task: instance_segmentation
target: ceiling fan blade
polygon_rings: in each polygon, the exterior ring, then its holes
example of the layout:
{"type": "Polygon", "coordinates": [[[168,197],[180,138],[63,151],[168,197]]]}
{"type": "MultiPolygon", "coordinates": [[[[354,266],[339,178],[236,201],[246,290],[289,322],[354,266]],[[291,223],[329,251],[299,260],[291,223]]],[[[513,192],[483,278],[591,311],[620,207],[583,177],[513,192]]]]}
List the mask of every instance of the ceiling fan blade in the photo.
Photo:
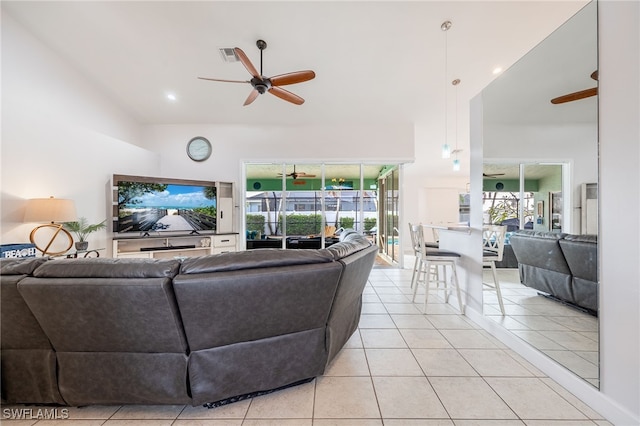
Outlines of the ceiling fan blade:
{"type": "Polygon", "coordinates": [[[259,93],[258,91],[254,89],[251,92],[245,101],[243,105],[244,106],[246,106],[250,104],[258,97],[259,93]]]}
{"type": "Polygon", "coordinates": [[[273,86],[280,86],[294,84],[304,82],[315,78],[315,72],[310,70],[303,71],[298,71],[280,75],[269,78],[273,86]]]}
{"type": "Polygon", "coordinates": [[[272,94],[284,100],[295,104],[300,105],[304,103],[304,99],[299,96],[279,87],[273,86],[267,91],[272,94]]]}
{"type": "Polygon", "coordinates": [[[551,100],[551,104],[559,104],[569,102],[586,98],[597,95],[597,88],[592,88],[572,93],[555,98],[551,100]]]}
{"type": "Polygon", "coordinates": [[[236,47],[234,50],[239,59],[245,67],[250,74],[254,77],[259,79],[262,80],[262,76],[260,75],[247,56],[241,49],[236,47]]]}
{"type": "Polygon", "coordinates": [[[198,79],[206,80],[211,81],[223,82],[238,83],[250,83],[250,81],[246,80],[245,81],[237,80],[216,79],[212,78],[208,78],[198,77],[198,79]]]}

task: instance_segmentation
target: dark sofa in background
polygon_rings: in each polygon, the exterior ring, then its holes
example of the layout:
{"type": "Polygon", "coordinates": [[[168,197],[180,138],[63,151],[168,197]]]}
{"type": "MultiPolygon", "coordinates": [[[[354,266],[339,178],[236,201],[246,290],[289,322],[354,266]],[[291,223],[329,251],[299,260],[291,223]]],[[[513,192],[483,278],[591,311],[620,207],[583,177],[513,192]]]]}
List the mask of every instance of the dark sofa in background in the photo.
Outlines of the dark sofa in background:
{"type": "Polygon", "coordinates": [[[2,397],[4,402],[72,405],[107,404],[200,404],[224,401],[297,383],[321,375],[356,329],[360,318],[362,293],[378,250],[362,235],[350,233],[340,242],[321,250],[296,250],[264,249],[176,260],[160,259],[69,259],[59,260],[33,259],[1,261],[2,397]]]}
{"type": "Polygon", "coordinates": [[[544,292],[556,298],[587,310],[597,316],[598,304],[598,278],[597,235],[574,235],[562,233],[543,232],[524,230],[519,230],[510,236],[510,244],[517,259],[521,283],[527,286],[544,292]]]}

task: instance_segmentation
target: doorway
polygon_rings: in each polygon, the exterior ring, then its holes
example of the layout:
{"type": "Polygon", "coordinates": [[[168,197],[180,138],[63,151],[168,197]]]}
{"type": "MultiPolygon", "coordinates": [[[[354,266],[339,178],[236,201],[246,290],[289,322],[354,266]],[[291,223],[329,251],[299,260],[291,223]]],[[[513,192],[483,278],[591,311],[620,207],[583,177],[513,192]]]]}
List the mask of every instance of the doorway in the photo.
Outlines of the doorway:
{"type": "Polygon", "coordinates": [[[378,178],[378,182],[380,198],[380,207],[378,213],[378,243],[381,255],[392,264],[400,264],[400,259],[402,255],[401,245],[399,239],[399,216],[400,188],[399,167],[395,166],[388,170],[378,178]]]}
{"type": "Polygon", "coordinates": [[[379,177],[393,166],[374,164],[352,163],[245,163],[246,182],[244,226],[246,233],[246,248],[324,248],[338,241],[339,233],[345,229],[353,229],[369,237],[375,242],[378,233],[380,197],[379,177]]]}

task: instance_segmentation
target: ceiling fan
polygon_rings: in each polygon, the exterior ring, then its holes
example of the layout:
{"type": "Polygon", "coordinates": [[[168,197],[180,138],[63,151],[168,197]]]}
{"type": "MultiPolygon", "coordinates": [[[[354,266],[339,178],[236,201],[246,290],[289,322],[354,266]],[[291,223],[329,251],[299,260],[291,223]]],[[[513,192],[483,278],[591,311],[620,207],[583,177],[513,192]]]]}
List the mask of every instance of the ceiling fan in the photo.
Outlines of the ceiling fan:
{"type": "MultiPolygon", "coordinates": [[[[597,87],[584,90],[567,94],[553,99],[551,101],[552,104],[559,104],[569,102],[586,98],[597,95],[598,91],[597,87]]],[[[596,69],[590,76],[593,80],[598,81],[598,72],[596,69]]]]}
{"type": "Polygon", "coordinates": [[[498,176],[502,176],[506,174],[504,173],[483,173],[483,177],[492,178],[496,178],[498,176]]]}
{"type": "MultiPolygon", "coordinates": [[[[299,178],[300,177],[305,177],[309,178],[316,177],[316,175],[303,172],[296,172],[296,167],[294,164],[293,172],[291,173],[286,174],[285,176],[290,177],[292,177],[294,180],[299,178]]],[[[282,173],[278,173],[278,176],[282,177],[282,173]]]]}
{"type": "Polygon", "coordinates": [[[315,71],[307,70],[293,72],[270,77],[265,77],[262,73],[262,51],[267,48],[267,43],[263,40],[257,40],[256,44],[260,51],[260,74],[255,68],[245,53],[238,47],[234,48],[235,53],[252,77],[251,80],[239,81],[241,80],[230,80],[198,77],[199,79],[222,82],[243,83],[250,83],[253,89],[243,104],[245,106],[250,104],[261,94],[268,92],[286,101],[299,105],[304,104],[304,99],[280,87],[282,86],[304,82],[315,78],[315,71]]]}

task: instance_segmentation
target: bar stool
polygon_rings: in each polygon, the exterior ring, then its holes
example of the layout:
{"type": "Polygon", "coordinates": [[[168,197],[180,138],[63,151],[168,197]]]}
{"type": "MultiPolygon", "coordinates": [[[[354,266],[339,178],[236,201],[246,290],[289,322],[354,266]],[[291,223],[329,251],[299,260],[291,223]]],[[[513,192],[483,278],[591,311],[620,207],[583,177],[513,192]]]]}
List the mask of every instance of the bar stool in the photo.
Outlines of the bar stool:
{"type": "Polygon", "coordinates": [[[412,281],[413,289],[413,296],[412,301],[415,302],[418,285],[423,282],[425,286],[425,291],[424,312],[426,312],[429,294],[429,290],[433,288],[437,290],[443,289],[445,293],[445,302],[448,302],[450,292],[455,289],[460,311],[464,315],[464,309],[457,275],[456,266],[457,261],[461,256],[457,253],[445,250],[427,247],[424,237],[424,233],[422,225],[410,225],[412,241],[415,241],[414,248],[419,246],[419,251],[416,251],[416,268],[414,269],[415,281],[412,281]],[[446,269],[448,266],[451,270],[451,280],[447,279],[446,269]],[[441,280],[437,271],[437,267],[443,267],[442,279],[441,280]],[[438,286],[443,282],[443,287],[438,286]],[[431,286],[435,283],[435,287],[431,286]]]}
{"type": "MultiPolygon", "coordinates": [[[[412,247],[415,260],[414,261],[413,271],[411,283],[411,289],[413,289],[415,284],[417,275],[419,270],[419,264],[421,256],[421,247],[423,244],[430,248],[439,248],[438,243],[424,242],[424,238],[419,242],[420,236],[418,236],[415,230],[420,228],[420,233],[422,233],[422,224],[418,224],[416,229],[413,224],[409,223],[410,234],[412,243],[412,247]]],[[[433,271],[437,278],[438,272],[437,267],[433,271]]]]}
{"type": "Polygon", "coordinates": [[[507,227],[502,225],[483,225],[483,266],[490,266],[492,273],[493,283],[487,283],[483,281],[483,289],[495,291],[499,304],[502,315],[506,315],[498,276],[495,263],[502,261],[507,227]]]}

